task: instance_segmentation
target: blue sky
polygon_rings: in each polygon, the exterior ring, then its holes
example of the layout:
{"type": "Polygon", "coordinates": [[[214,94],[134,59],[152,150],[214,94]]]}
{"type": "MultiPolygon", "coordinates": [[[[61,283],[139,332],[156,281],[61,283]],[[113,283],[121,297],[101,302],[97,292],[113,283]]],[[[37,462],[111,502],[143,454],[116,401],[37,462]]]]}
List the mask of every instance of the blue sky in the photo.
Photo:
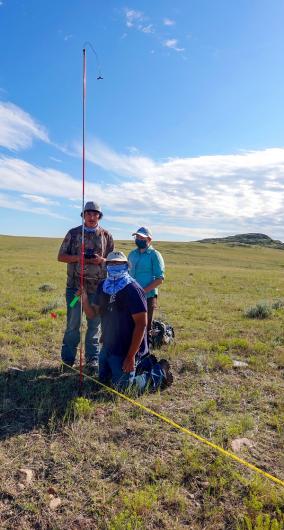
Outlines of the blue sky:
{"type": "Polygon", "coordinates": [[[80,224],[81,195],[82,105],[82,47],[89,40],[97,51],[104,81],[97,81],[98,65],[92,50],[87,46],[87,82],[86,199],[101,203],[104,214],[103,225],[113,233],[115,239],[127,239],[139,225],[151,226],[155,239],[183,241],[246,232],[262,232],[283,240],[284,212],[284,122],[283,116],[284,56],[284,4],[282,0],[237,0],[176,0],[135,1],[71,0],[50,1],[26,0],[0,0],[0,234],[62,237],[70,227],[80,224]]]}

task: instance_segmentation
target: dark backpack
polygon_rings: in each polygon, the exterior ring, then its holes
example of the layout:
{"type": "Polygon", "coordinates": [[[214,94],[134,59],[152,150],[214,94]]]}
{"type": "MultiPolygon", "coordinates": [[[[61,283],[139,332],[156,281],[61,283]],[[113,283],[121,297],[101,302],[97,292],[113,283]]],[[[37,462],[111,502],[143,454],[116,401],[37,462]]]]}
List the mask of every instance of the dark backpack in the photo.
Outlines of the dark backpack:
{"type": "Polygon", "coordinates": [[[159,320],[153,320],[152,322],[151,339],[150,339],[153,349],[160,349],[163,345],[167,345],[173,343],[175,335],[173,327],[168,324],[163,322],[159,320]]]}

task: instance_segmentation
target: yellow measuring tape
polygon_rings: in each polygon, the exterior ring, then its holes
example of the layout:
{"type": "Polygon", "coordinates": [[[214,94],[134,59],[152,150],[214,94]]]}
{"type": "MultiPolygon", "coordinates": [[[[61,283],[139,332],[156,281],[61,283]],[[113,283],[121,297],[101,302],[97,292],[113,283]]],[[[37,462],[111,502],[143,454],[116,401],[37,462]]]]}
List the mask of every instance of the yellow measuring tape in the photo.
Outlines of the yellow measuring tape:
{"type": "MultiPolygon", "coordinates": [[[[264,476],[269,479],[275,483],[280,485],[284,487],[284,481],[268,473],[234,454],[211,442],[201,436],[178,424],[172,420],[163,415],[158,413],[135,400],[120,392],[115,389],[108,386],[102,383],[98,380],[93,377],[88,375],[83,372],[84,377],[91,380],[95,382],[108,391],[116,395],[129,402],[133,405],[143,410],[148,413],[153,415],[175,428],[217,451],[223,455],[243,465],[257,473],[264,476]]],[[[78,370],[74,368],[69,366],[75,372],[79,374],[78,370]]],[[[62,365],[68,366],[63,361],[62,365]]]]}

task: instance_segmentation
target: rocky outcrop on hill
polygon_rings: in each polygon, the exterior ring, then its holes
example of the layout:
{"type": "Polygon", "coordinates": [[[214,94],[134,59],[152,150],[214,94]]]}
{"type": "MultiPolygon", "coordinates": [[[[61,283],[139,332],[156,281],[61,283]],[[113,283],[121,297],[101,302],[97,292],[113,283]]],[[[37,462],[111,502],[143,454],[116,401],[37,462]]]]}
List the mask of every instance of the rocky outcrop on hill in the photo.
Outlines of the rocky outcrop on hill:
{"type": "Polygon", "coordinates": [[[221,238],[208,238],[197,241],[200,243],[208,243],[215,244],[219,243],[223,244],[227,244],[231,246],[254,246],[256,245],[280,249],[284,250],[284,243],[278,240],[274,240],[268,236],[264,234],[258,233],[250,233],[246,234],[240,234],[232,236],[221,238]]]}

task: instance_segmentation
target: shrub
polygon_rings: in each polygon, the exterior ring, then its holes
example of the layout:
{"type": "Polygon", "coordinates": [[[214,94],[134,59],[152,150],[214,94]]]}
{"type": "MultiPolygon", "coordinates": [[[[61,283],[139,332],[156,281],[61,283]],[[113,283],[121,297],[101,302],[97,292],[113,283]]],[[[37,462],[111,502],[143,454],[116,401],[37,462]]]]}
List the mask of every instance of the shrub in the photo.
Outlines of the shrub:
{"type": "Polygon", "coordinates": [[[136,513],[137,515],[141,515],[145,514],[150,511],[155,503],[157,502],[158,498],[156,491],[156,485],[148,485],[143,489],[123,495],[122,500],[125,507],[127,509],[132,513],[136,513]]]}
{"type": "Polygon", "coordinates": [[[229,341],[229,347],[233,349],[240,349],[246,351],[250,348],[250,345],[247,339],[241,338],[234,338],[229,341]]]}
{"type": "Polygon", "coordinates": [[[53,310],[58,308],[60,304],[60,301],[55,300],[48,303],[48,304],[41,309],[41,313],[44,314],[46,314],[53,310]]]}
{"type": "Polygon", "coordinates": [[[142,530],[143,526],[141,517],[140,517],[135,514],[130,513],[128,510],[124,510],[115,516],[113,518],[110,522],[107,527],[108,530],[142,530]]]}
{"type": "Polygon", "coordinates": [[[237,530],[283,530],[283,524],[284,518],[279,521],[279,519],[273,518],[268,514],[257,514],[256,518],[252,518],[248,515],[245,515],[243,519],[239,522],[237,526],[237,530]]]}
{"type": "Polygon", "coordinates": [[[41,284],[43,285],[39,286],[39,290],[42,292],[47,292],[52,291],[56,289],[56,285],[47,283],[45,284],[41,284]]]}
{"type": "Polygon", "coordinates": [[[7,343],[9,343],[9,337],[6,333],[0,332],[0,346],[5,345],[7,343]]]}
{"type": "Polygon", "coordinates": [[[232,438],[243,435],[254,427],[254,421],[253,417],[248,414],[243,414],[238,417],[235,415],[234,419],[226,428],[226,434],[231,438],[232,438]]]}
{"type": "Polygon", "coordinates": [[[211,358],[210,362],[212,370],[220,370],[225,371],[231,369],[233,365],[233,362],[231,358],[227,354],[223,353],[217,353],[211,358]]]}
{"type": "Polygon", "coordinates": [[[271,314],[271,309],[269,305],[267,303],[263,302],[264,303],[259,303],[249,308],[245,311],[245,317],[250,318],[259,319],[263,319],[268,318],[271,314]]]}
{"type": "Polygon", "coordinates": [[[74,398],[68,403],[64,417],[64,421],[69,421],[74,419],[85,418],[89,417],[93,411],[94,405],[92,401],[86,398],[81,397],[74,398]]]}
{"type": "Polygon", "coordinates": [[[284,307],[284,300],[282,299],[277,299],[272,305],[272,309],[276,309],[274,310],[280,309],[284,307]]]}

